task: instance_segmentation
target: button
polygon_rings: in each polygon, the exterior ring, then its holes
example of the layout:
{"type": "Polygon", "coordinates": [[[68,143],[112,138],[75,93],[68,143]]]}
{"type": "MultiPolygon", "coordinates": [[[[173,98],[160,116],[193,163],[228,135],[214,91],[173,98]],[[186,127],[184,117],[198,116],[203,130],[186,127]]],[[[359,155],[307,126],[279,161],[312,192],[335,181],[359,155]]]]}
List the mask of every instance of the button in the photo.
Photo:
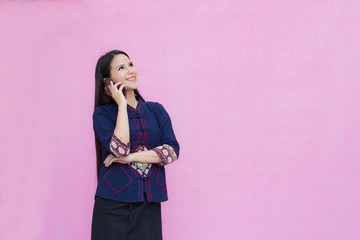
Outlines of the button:
{"type": "Polygon", "coordinates": [[[137,111],[135,114],[135,117],[138,118],[145,118],[144,114],[137,111]]]}

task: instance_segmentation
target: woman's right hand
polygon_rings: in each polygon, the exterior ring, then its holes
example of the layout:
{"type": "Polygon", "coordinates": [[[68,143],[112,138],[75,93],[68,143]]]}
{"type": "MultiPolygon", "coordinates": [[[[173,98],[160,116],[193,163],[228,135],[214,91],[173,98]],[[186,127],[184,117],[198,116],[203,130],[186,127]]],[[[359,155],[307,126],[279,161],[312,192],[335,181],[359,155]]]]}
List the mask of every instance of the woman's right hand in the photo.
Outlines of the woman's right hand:
{"type": "Polygon", "coordinates": [[[123,89],[126,85],[124,84],[120,86],[120,89],[117,88],[119,84],[121,84],[122,83],[118,82],[114,84],[112,83],[114,82],[110,81],[110,91],[112,95],[113,98],[118,105],[118,106],[122,106],[126,107],[127,105],[127,101],[122,91],[123,89]]]}
{"type": "Polygon", "coordinates": [[[109,167],[112,163],[117,162],[117,163],[126,164],[130,163],[134,161],[133,157],[134,155],[134,153],[130,153],[128,156],[124,157],[116,157],[112,154],[109,154],[106,158],[103,163],[104,163],[106,167],[109,167]]]}

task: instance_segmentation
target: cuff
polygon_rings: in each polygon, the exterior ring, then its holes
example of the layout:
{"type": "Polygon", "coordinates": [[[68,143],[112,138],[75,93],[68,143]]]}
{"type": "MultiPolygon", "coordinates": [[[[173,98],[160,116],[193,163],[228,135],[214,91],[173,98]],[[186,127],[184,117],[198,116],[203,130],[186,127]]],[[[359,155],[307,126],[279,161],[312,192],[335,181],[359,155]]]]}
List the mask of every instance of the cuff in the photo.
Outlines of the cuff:
{"type": "Polygon", "coordinates": [[[164,166],[177,160],[177,156],[175,151],[174,151],[173,147],[167,144],[163,144],[163,145],[156,147],[150,150],[154,150],[160,157],[162,162],[160,163],[157,165],[164,166]]]}
{"type": "Polygon", "coordinates": [[[123,143],[119,138],[114,135],[113,135],[110,141],[109,146],[110,144],[110,149],[115,156],[118,157],[124,156],[128,156],[130,151],[130,142],[127,144],[123,143]]]}

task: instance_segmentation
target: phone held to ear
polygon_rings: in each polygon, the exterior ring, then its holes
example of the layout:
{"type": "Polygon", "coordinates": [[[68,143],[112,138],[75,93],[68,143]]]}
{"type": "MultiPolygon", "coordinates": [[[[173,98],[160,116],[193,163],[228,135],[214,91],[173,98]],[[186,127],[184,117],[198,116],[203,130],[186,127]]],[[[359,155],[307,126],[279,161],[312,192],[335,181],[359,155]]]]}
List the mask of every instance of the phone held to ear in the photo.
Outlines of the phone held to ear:
{"type": "MultiPolygon", "coordinates": [[[[115,82],[110,79],[111,78],[106,78],[105,81],[105,92],[108,96],[112,97],[112,95],[110,89],[110,81],[112,81],[115,86],[115,82]]],[[[127,90],[127,86],[125,86],[122,91],[126,99],[127,90]]],[[[117,87],[119,90],[121,85],[121,84],[120,83],[117,87]]]]}

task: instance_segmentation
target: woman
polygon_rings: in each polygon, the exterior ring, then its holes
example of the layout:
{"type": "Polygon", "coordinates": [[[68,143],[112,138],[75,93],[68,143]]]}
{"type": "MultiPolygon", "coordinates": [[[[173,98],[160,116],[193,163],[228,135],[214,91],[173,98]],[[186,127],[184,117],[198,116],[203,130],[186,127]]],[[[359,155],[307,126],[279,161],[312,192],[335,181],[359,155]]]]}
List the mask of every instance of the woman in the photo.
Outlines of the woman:
{"type": "Polygon", "coordinates": [[[92,240],[119,239],[130,239],[157,240],[162,239],[161,202],[168,201],[165,171],[164,166],[178,159],[180,148],[173,131],[170,117],[162,105],[157,102],[145,101],[138,91],[138,73],[128,55],[124,51],[113,50],[100,57],[97,63],[95,75],[95,109],[93,115],[93,126],[95,137],[97,160],[97,171],[98,181],[93,212],[91,238],[92,240]],[[105,94],[105,78],[111,78],[109,89],[112,97],[105,94]],[[126,96],[122,92],[126,85],[126,96]]]}

